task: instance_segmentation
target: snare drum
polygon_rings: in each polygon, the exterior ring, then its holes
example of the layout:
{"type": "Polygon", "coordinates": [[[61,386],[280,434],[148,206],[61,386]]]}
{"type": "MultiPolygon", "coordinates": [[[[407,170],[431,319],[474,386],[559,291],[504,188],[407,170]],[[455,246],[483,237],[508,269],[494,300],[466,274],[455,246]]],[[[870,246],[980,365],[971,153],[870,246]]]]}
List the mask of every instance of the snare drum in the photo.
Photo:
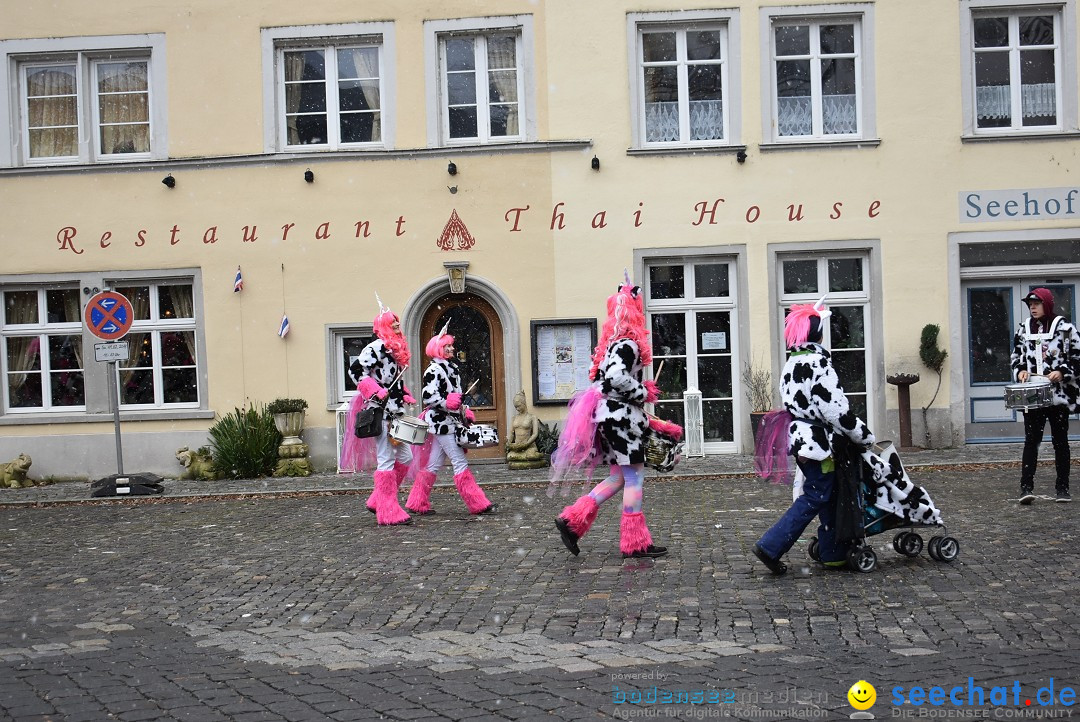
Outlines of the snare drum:
{"type": "Polygon", "coordinates": [[[1009,409],[1023,411],[1050,406],[1053,402],[1053,394],[1050,382],[1046,377],[1038,376],[1030,376],[1028,382],[1012,384],[1005,387],[1004,396],[1005,405],[1009,409]]]}
{"type": "Polygon", "coordinates": [[[680,459],[683,446],[683,441],[676,441],[670,437],[652,430],[646,440],[645,449],[645,462],[647,466],[661,472],[668,472],[673,470],[680,459]]]}
{"type": "Polygon", "coordinates": [[[473,423],[469,426],[459,425],[455,433],[457,444],[465,448],[487,448],[497,446],[499,442],[497,428],[491,425],[473,423]]]}
{"type": "Polygon", "coordinates": [[[428,426],[427,421],[411,416],[398,416],[391,421],[390,430],[390,437],[398,441],[414,445],[419,445],[424,443],[427,434],[428,426]]]}

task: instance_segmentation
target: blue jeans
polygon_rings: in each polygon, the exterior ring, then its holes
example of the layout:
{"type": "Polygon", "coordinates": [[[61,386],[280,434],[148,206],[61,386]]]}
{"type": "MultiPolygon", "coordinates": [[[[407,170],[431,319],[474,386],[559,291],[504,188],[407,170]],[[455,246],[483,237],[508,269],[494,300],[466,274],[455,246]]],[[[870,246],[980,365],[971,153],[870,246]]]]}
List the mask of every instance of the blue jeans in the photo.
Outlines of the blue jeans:
{"type": "Polygon", "coordinates": [[[816,515],[821,523],[818,529],[819,554],[823,562],[838,561],[845,559],[844,550],[838,549],[835,540],[835,507],[833,498],[835,471],[823,472],[821,461],[799,459],[798,464],[805,477],[802,494],[770,529],[758,540],[758,546],[770,557],[778,559],[789,550],[816,515]]]}

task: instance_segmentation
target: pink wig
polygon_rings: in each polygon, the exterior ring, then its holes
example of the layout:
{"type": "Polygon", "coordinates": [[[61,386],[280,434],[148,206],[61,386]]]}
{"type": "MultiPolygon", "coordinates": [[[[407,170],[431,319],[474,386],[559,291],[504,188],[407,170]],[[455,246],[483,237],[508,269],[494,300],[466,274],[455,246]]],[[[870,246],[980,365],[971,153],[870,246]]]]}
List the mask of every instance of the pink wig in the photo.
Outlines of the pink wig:
{"type": "Polygon", "coordinates": [[[644,312],[644,305],[640,289],[628,282],[619,287],[618,292],[607,299],[608,316],[603,326],[600,339],[593,354],[593,361],[589,376],[591,380],[595,380],[597,371],[605,356],[609,345],[614,341],[625,338],[632,340],[637,344],[643,365],[651,365],[652,358],[651,345],[644,312]]]}
{"type": "Polygon", "coordinates": [[[378,338],[382,340],[389,349],[397,363],[402,366],[407,366],[411,356],[405,337],[399,332],[395,332],[392,327],[394,323],[399,321],[399,317],[391,311],[387,309],[376,316],[373,323],[374,330],[378,338]]]}
{"type": "Polygon", "coordinates": [[[434,359],[444,359],[448,358],[447,350],[454,342],[454,336],[447,334],[437,334],[430,339],[426,345],[425,352],[428,357],[434,359]]]}
{"type": "Polygon", "coordinates": [[[811,318],[821,318],[820,311],[810,304],[797,304],[792,306],[785,320],[785,341],[788,348],[795,348],[807,342],[811,326],[811,318]]]}

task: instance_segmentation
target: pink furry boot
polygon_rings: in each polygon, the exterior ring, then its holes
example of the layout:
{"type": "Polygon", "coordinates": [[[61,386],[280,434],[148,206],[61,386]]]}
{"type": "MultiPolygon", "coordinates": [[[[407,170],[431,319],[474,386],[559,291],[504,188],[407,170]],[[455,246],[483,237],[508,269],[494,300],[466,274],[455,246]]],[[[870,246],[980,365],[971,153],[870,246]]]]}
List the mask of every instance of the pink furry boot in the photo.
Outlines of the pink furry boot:
{"type": "Polygon", "coordinates": [[[411,517],[400,507],[397,496],[397,486],[396,475],[394,471],[376,471],[374,475],[375,485],[374,498],[376,510],[376,520],[379,525],[394,525],[411,523],[411,517]]]}
{"type": "Polygon", "coordinates": [[[620,524],[620,549],[624,558],[657,557],[665,555],[667,551],[666,547],[654,546],[651,535],[646,525],[644,514],[640,512],[632,513],[624,512],[620,524]]]}
{"type": "MultiPolygon", "coordinates": [[[[406,475],[410,467],[399,462],[395,462],[393,473],[394,473],[397,490],[399,490],[406,475]]],[[[366,501],[366,508],[371,513],[376,513],[376,491],[373,491],[366,501]]]]}
{"type": "Polygon", "coordinates": [[[453,476],[455,485],[467,507],[470,513],[475,515],[495,511],[495,505],[491,503],[477,483],[471,469],[467,468],[460,473],[453,476]]]}
{"type": "Polygon", "coordinates": [[[421,470],[416,473],[405,508],[409,511],[422,515],[435,513],[430,504],[430,495],[436,480],[436,474],[426,470],[421,470]]]}
{"type": "Polygon", "coordinates": [[[559,530],[564,544],[576,557],[580,551],[577,542],[588,532],[598,515],[599,505],[594,498],[589,495],[584,495],[576,500],[572,505],[566,507],[556,519],[555,524],[559,530]]]}

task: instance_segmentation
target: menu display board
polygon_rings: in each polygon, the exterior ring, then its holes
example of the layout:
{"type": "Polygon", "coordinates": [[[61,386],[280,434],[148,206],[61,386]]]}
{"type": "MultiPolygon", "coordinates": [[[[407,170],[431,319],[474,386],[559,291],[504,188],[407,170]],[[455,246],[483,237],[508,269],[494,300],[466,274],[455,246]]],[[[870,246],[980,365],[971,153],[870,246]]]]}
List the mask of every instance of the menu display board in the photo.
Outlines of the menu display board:
{"type": "Polygon", "coordinates": [[[586,388],[591,384],[588,376],[597,339],[597,325],[595,319],[569,319],[565,320],[540,320],[531,322],[533,385],[533,404],[556,404],[567,403],[576,392],[586,388]]]}

